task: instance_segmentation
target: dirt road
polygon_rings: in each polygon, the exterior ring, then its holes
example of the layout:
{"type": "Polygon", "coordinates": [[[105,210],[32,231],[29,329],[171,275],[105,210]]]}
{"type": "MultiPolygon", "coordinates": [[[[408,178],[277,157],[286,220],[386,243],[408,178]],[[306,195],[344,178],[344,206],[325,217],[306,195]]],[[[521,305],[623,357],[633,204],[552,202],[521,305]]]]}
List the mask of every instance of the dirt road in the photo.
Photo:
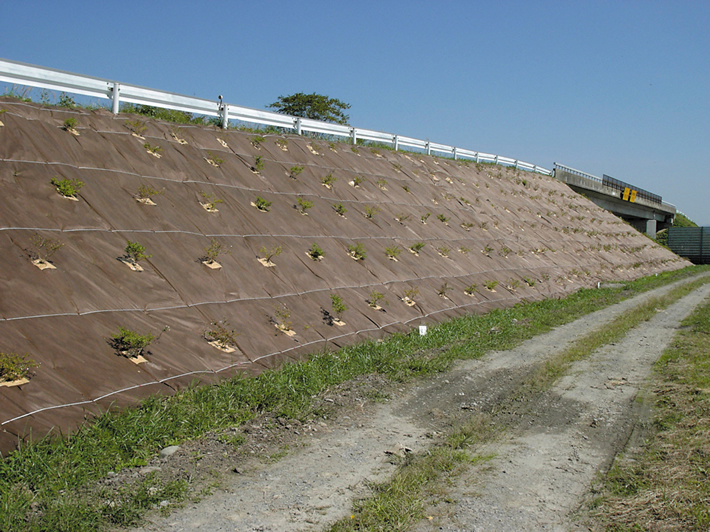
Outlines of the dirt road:
{"type": "MultiPolygon", "coordinates": [[[[512,351],[492,353],[479,360],[458,363],[451,371],[394,392],[386,402],[372,402],[366,393],[358,394],[357,385],[348,393],[357,399],[335,420],[298,429],[286,456],[270,463],[255,459],[239,467],[238,473],[222,480],[222,489],[198,503],[190,503],[166,518],[155,518],[143,531],[315,531],[350,513],[353,499],[367,495],[367,481],[381,480],[393,471],[388,452],[424,451],[437,435],[473,412],[488,412],[506,428],[504,438],[478,452],[496,457],[463,473],[454,486],[449,486],[446,501],[428,509],[430,518],[413,527],[418,532],[433,530],[471,532],[537,530],[577,530],[574,516],[597,473],[607,469],[616,453],[626,445],[643,410],[643,403],[636,400],[654,361],[659,357],[683,319],[710,294],[710,285],[705,285],[630,332],[622,341],[600,349],[587,360],[577,363],[552,389],[530,402],[510,401],[514,391],[535,366],[582,335],[613,321],[618,315],[652,297],[666,293],[674,284],[630,299],[529,340],[512,351]]],[[[325,400],[339,401],[338,394],[325,400]]]]}

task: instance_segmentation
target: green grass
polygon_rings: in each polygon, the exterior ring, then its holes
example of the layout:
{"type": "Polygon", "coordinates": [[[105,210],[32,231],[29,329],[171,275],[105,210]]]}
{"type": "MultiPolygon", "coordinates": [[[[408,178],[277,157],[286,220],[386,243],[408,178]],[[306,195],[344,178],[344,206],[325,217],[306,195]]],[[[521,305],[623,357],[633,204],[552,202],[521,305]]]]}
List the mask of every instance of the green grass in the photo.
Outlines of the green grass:
{"type": "Polygon", "coordinates": [[[710,448],[708,444],[710,433],[708,422],[710,415],[710,303],[705,303],[683,322],[671,345],[656,363],[653,386],[655,402],[652,422],[641,450],[618,457],[613,466],[595,490],[598,496],[593,502],[591,513],[597,524],[608,530],[710,530],[710,448]],[[642,528],[637,523],[648,523],[642,528]]]}
{"type": "MultiPolygon", "coordinates": [[[[362,375],[379,374],[393,381],[403,382],[444,371],[456,360],[476,358],[491,350],[508,349],[529,338],[635,294],[710,269],[706,267],[692,267],[681,271],[666,273],[628,283],[621,289],[581,290],[563,299],[552,299],[455,319],[430,327],[428,335],[394,334],[381,343],[370,341],[344,348],[336,352],[315,353],[308,361],[287,365],[280,369],[267,371],[256,377],[236,377],[217,386],[192,386],[169,397],[152,396],[135,408],[120,412],[108,412],[70,434],[22,444],[0,462],[0,529],[7,531],[24,530],[103,530],[113,523],[113,517],[94,508],[95,500],[86,493],[86,488],[109,472],[143,465],[162,448],[199,437],[207,432],[240,425],[268,410],[278,417],[303,420],[323,414],[313,397],[331,387],[362,375]],[[33,507],[32,503],[41,510],[41,520],[33,507]],[[62,518],[71,525],[60,526],[62,518]],[[495,326],[498,334],[488,333],[495,326]]],[[[128,500],[119,504],[131,515],[141,515],[147,502],[128,500]]]]}

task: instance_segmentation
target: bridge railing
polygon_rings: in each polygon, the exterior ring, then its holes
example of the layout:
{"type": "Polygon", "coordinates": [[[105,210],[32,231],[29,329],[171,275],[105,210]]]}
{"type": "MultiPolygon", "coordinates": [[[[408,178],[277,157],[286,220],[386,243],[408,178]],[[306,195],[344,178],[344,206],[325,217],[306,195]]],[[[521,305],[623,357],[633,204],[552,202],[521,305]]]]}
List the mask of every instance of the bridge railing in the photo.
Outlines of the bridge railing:
{"type": "Polygon", "coordinates": [[[220,118],[223,127],[227,127],[230,120],[293,129],[298,135],[309,132],[348,138],[354,144],[359,140],[389,144],[396,150],[403,148],[413,148],[429,154],[438,153],[458,159],[463,158],[478,162],[493,163],[551,176],[551,171],[533,164],[502,156],[484,153],[394,134],[330,123],[244,107],[217,101],[203,99],[137,86],[116,81],[62,71],[4,59],[0,59],[0,82],[66,92],[90,97],[111,100],[113,114],[119,113],[121,102],[151,106],[220,118]]]}

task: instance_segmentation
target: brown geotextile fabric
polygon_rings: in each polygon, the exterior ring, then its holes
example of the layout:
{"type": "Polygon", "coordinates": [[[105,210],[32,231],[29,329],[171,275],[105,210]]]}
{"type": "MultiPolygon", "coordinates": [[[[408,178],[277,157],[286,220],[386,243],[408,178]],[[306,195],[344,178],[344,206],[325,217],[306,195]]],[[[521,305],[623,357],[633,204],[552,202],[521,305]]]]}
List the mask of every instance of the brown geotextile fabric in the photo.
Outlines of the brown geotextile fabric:
{"type": "Polygon", "coordinates": [[[291,136],[269,135],[150,121],[140,116],[48,107],[0,98],[3,125],[0,130],[0,352],[27,354],[40,365],[27,385],[0,388],[0,451],[12,449],[20,438],[73,429],[88,416],[133,404],[153,393],[172,393],[196,380],[210,384],[242,372],[257,373],[320,350],[464,315],[565,294],[609,280],[628,280],[689,264],[551,177],[495,166],[291,136]],[[144,353],[145,363],[136,364],[116,351],[109,340],[121,327],[156,337],[144,353]],[[237,333],[235,350],[229,353],[209,345],[203,334],[210,322],[226,320],[237,333]],[[37,236],[65,244],[49,259],[56,269],[39,270],[31,261],[37,236]],[[143,244],[149,257],[141,262],[143,272],[132,271],[121,259],[128,241],[143,244]],[[61,196],[50,182],[53,178],[83,181],[76,202],[61,196]],[[214,238],[222,245],[221,269],[210,269],[200,261],[214,238]],[[327,319],[333,293],[341,296],[348,308],[339,327],[327,319]],[[153,206],[138,202],[135,197],[142,184],[158,190],[153,206]],[[269,268],[257,261],[263,251],[281,248],[269,268]],[[293,337],[275,328],[287,308],[293,337]],[[348,247],[361,243],[367,258],[356,262],[349,254],[348,247]],[[367,303],[373,290],[385,296],[381,311],[367,303]],[[307,253],[314,243],[323,248],[324,260],[314,262],[307,253]],[[409,289],[418,289],[414,307],[401,301],[409,289]],[[69,117],[76,119],[78,136],[61,127],[69,117]],[[268,213],[253,207],[258,197],[271,202],[268,213]],[[131,133],[137,120],[146,124],[140,139],[131,133]],[[303,216],[298,208],[298,198],[313,204],[303,216]],[[394,261],[387,256],[386,248],[402,250],[394,261]],[[214,200],[217,212],[208,212],[201,204],[214,200]],[[417,242],[425,244],[417,256],[408,249],[417,242]],[[329,189],[321,182],[329,175],[336,179],[329,189]],[[340,217],[333,208],[339,203],[348,210],[340,217]],[[478,287],[472,296],[464,292],[472,284],[478,287]],[[495,292],[484,288],[497,280],[495,292]],[[255,173],[258,156],[264,168],[255,173]],[[157,158],[147,149],[159,147],[157,158]]]}

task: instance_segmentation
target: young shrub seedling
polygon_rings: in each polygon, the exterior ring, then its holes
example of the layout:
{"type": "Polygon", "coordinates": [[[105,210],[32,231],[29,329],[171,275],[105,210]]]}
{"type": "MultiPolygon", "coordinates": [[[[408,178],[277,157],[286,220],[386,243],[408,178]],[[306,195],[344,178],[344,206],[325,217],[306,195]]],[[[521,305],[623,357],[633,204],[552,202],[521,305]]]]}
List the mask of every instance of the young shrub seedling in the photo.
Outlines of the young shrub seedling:
{"type": "Polygon", "coordinates": [[[41,268],[40,264],[46,268],[53,268],[49,263],[49,259],[60,249],[64,246],[64,243],[57,239],[48,238],[44,238],[37,234],[30,239],[31,244],[36,248],[30,252],[30,257],[33,262],[41,268]]]}
{"type": "Polygon", "coordinates": [[[238,336],[234,329],[232,329],[229,322],[225,320],[211,322],[203,333],[203,338],[215,347],[229,353],[235,351],[234,347],[236,344],[236,336],[238,336]]]}
{"type": "Polygon", "coordinates": [[[145,348],[151,343],[154,338],[153,334],[141,335],[131,330],[119,326],[119,332],[111,337],[110,344],[120,354],[129,358],[137,358],[141,356],[145,348]]]}
{"type": "Polygon", "coordinates": [[[62,129],[71,133],[77,136],[79,135],[78,131],[76,130],[77,120],[72,117],[65,120],[64,120],[62,129]]]}
{"type": "Polygon", "coordinates": [[[332,175],[332,172],[321,178],[321,184],[326,187],[326,188],[331,189],[337,179],[337,178],[332,175]]]}
{"type": "Polygon", "coordinates": [[[513,292],[517,291],[517,290],[520,286],[521,282],[517,279],[512,278],[507,281],[506,286],[507,289],[513,292]]]}
{"type": "Polygon", "coordinates": [[[255,163],[253,167],[252,166],[252,171],[257,173],[261,172],[264,168],[264,163],[262,157],[257,155],[256,157],[255,155],[255,163]]]}
{"type": "Polygon", "coordinates": [[[288,140],[286,139],[277,139],[275,142],[278,147],[283,151],[288,151],[288,140]]]}
{"type": "Polygon", "coordinates": [[[482,230],[487,231],[487,222],[481,222],[480,226],[482,230]]]}
{"type": "Polygon", "coordinates": [[[535,280],[528,277],[524,277],[523,279],[526,284],[530,287],[534,287],[536,285],[536,281],[535,280]]]}
{"type": "Polygon", "coordinates": [[[255,136],[251,138],[251,143],[254,148],[259,149],[262,142],[266,139],[262,136],[255,136]]]}
{"type": "Polygon", "coordinates": [[[506,246],[503,246],[498,252],[499,255],[505,258],[509,257],[508,256],[512,251],[511,249],[506,246]]]}
{"type": "Polygon", "coordinates": [[[410,215],[404,213],[400,213],[395,216],[396,221],[397,221],[401,224],[410,219],[410,215]]]}
{"type": "Polygon", "coordinates": [[[446,282],[442,285],[441,285],[437,291],[437,294],[444,299],[448,299],[447,292],[448,292],[453,289],[446,282]]]}
{"type": "Polygon", "coordinates": [[[204,158],[209,164],[213,166],[218,168],[225,161],[210,151],[207,152],[207,157],[204,158]]]}
{"type": "Polygon", "coordinates": [[[217,204],[222,203],[223,200],[219,199],[213,194],[202,191],[200,193],[204,200],[204,202],[200,202],[204,209],[211,213],[219,212],[216,206],[217,204]]]}
{"type": "Polygon", "coordinates": [[[428,212],[423,215],[422,215],[420,219],[421,223],[426,225],[427,223],[428,218],[430,217],[431,213],[428,212]]]}
{"type": "Polygon", "coordinates": [[[462,246],[460,247],[459,247],[458,251],[463,254],[467,254],[471,251],[470,248],[469,248],[462,246]]]}
{"type": "Polygon", "coordinates": [[[495,288],[497,287],[498,283],[498,281],[493,280],[489,280],[484,282],[484,285],[486,289],[492,292],[495,292],[495,288]]]}
{"type": "Polygon", "coordinates": [[[269,212],[270,210],[270,206],[272,205],[272,201],[268,201],[261,197],[257,196],[255,200],[252,204],[255,208],[262,212],[269,212]]]}
{"type": "Polygon", "coordinates": [[[304,200],[304,199],[300,197],[298,198],[297,199],[297,208],[301,215],[307,215],[307,211],[314,206],[313,202],[308,200],[304,200]]]}
{"type": "Polygon", "coordinates": [[[303,166],[294,166],[290,168],[290,175],[289,173],[290,178],[295,179],[303,172],[304,168],[303,166]]]}
{"type": "Polygon", "coordinates": [[[145,255],[146,248],[142,245],[137,242],[128,241],[127,245],[124,249],[127,258],[135,264],[138,264],[139,261],[145,259],[152,257],[152,255],[145,255]]]}
{"type": "Polygon", "coordinates": [[[58,105],[61,107],[72,108],[76,107],[76,103],[74,99],[69,95],[65,92],[62,92],[59,97],[58,101],[58,105]]]}
{"type": "Polygon", "coordinates": [[[486,245],[481,251],[481,252],[490,257],[490,253],[494,251],[494,248],[488,245],[486,245]]]}
{"type": "Polygon", "coordinates": [[[182,131],[178,126],[172,125],[170,128],[172,138],[177,142],[182,145],[186,145],[187,141],[183,138],[182,137],[182,131]]]}
{"type": "Polygon", "coordinates": [[[464,289],[464,293],[469,296],[474,296],[478,288],[478,284],[471,284],[464,289]]]}
{"type": "Polygon", "coordinates": [[[335,294],[331,294],[331,299],[332,309],[335,314],[336,319],[332,321],[337,325],[341,326],[345,325],[341,318],[343,313],[348,309],[343,300],[339,295],[335,294]]]}
{"type": "Polygon", "coordinates": [[[325,255],[323,249],[316,243],[314,243],[309,250],[307,254],[312,260],[319,261],[323,259],[325,255]]]}
{"type": "Polygon", "coordinates": [[[335,204],[332,206],[335,211],[339,216],[344,217],[347,210],[342,203],[337,203],[339,204],[335,204]]]}
{"type": "Polygon", "coordinates": [[[77,179],[69,180],[71,179],[58,179],[58,175],[51,179],[50,183],[54,186],[59,194],[66,198],[76,199],[76,195],[84,185],[84,183],[77,179]]]}
{"type": "Polygon", "coordinates": [[[275,265],[271,259],[281,254],[282,250],[282,246],[278,246],[269,250],[265,247],[260,248],[260,253],[261,257],[257,258],[259,262],[266,267],[274,267],[275,265]]]}
{"type": "Polygon", "coordinates": [[[359,155],[359,150],[356,146],[352,146],[351,149],[352,152],[359,155]]]}
{"type": "Polygon", "coordinates": [[[363,178],[359,176],[355,176],[349,183],[352,187],[358,188],[360,184],[364,182],[364,180],[363,178]]]}
{"type": "Polygon", "coordinates": [[[463,222],[462,224],[461,222],[461,227],[467,231],[471,231],[470,230],[473,226],[473,224],[469,222],[463,222]]]}
{"type": "Polygon", "coordinates": [[[213,269],[218,269],[222,267],[217,261],[217,259],[223,250],[223,246],[217,239],[213,237],[209,246],[205,248],[205,255],[201,259],[202,263],[213,269]]]}
{"type": "Polygon", "coordinates": [[[20,381],[29,380],[33,368],[39,367],[39,364],[29,358],[29,355],[21,355],[11,352],[10,353],[0,352],[0,383],[5,382],[17,382],[17,384],[25,383],[20,381]]]}
{"type": "Polygon", "coordinates": [[[366,252],[364,246],[360,243],[348,245],[348,251],[350,256],[354,259],[358,261],[366,259],[366,252]]]}
{"type": "Polygon", "coordinates": [[[164,190],[158,190],[148,185],[139,185],[138,191],[134,197],[137,201],[149,205],[157,205],[153,202],[152,197],[158,195],[162,195],[164,192],[164,190]]]}
{"type": "Polygon", "coordinates": [[[159,146],[153,146],[148,143],[144,143],[143,146],[149,154],[150,154],[158,158],[162,157],[161,153],[159,152],[162,152],[162,148],[159,146]]]}
{"type": "Polygon", "coordinates": [[[383,190],[388,190],[386,189],[387,181],[384,179],[380,179],[376,182],[378,187],[383,190]]]}
{"type": "Polygon", "coordinates": [[[437,217],[438,220],[447,225],[448,225],[448,220],[450,219],[443,214],[438,214],[437,217]]]}
{"type": "Polygon", "coordinates": [[[385,247],[385,252],[387,256],[390,260],[397,261],[398,261],[398,257],[402,250],[400,247],[395,245],[390,247],[385,247]]]}
{"type": "Polygon", "coordinates": [[[292,329],[291,311],[285,304],[280,307],[276,308],[274,312],[275,316],[271,318],[271,322],[274,323],[275,327],[289,336],[292,336],[296,334],[292,329]]]}
{"type": "Polygon", "coordinates": [[[417,303],[413,300],[419,293],[418,287],[413,287],[404,291],[404,295],[402,301],[409,306],[413,306],[417,303]]]}
{"type": "Polygon", "coordinates": [[[411,193],[411,191],[408,185],[403,185],[402,188],[405,192],[410,193],[411,193]]]}
{"type": "Polygon", "coordinates": [[[364,211],[364,216],[368,219],[373,219],[374,217],[380,210],[378,207],[374,206],[365,206],[364,211]]]}
{"type": "Polygon", "coordinates": [[[374,290],[369,294],[369,298],[367,301],[368,305],[372,308],[376,310],[380,310],[383,308],[379,304],[380,301],[383,301],[385,295],[378,291],[374,290]]]}
{"type": "Polygon", "coordinates": [[[443,257],[448,258],[449,256],[450,250],[451,249],[446,246],[441,246],[436,248],[439,254],[443,257]]]}
{"type": "Polygon", "coordinates": [[[141,135],[147,130],[147,125],[143,122],[139,120],[130,120],[125,123],[125,125],[132,133],[136,137],[144,141],[144,137],[141,135]]]}
{"type": "Polygon", "coordinates": [[[409,247],[410,253],[411,252],[416,255],[418,255],[420,251],[424,248],[426,244],[423,242],[416,242],[416,243],[409,247]]]}

